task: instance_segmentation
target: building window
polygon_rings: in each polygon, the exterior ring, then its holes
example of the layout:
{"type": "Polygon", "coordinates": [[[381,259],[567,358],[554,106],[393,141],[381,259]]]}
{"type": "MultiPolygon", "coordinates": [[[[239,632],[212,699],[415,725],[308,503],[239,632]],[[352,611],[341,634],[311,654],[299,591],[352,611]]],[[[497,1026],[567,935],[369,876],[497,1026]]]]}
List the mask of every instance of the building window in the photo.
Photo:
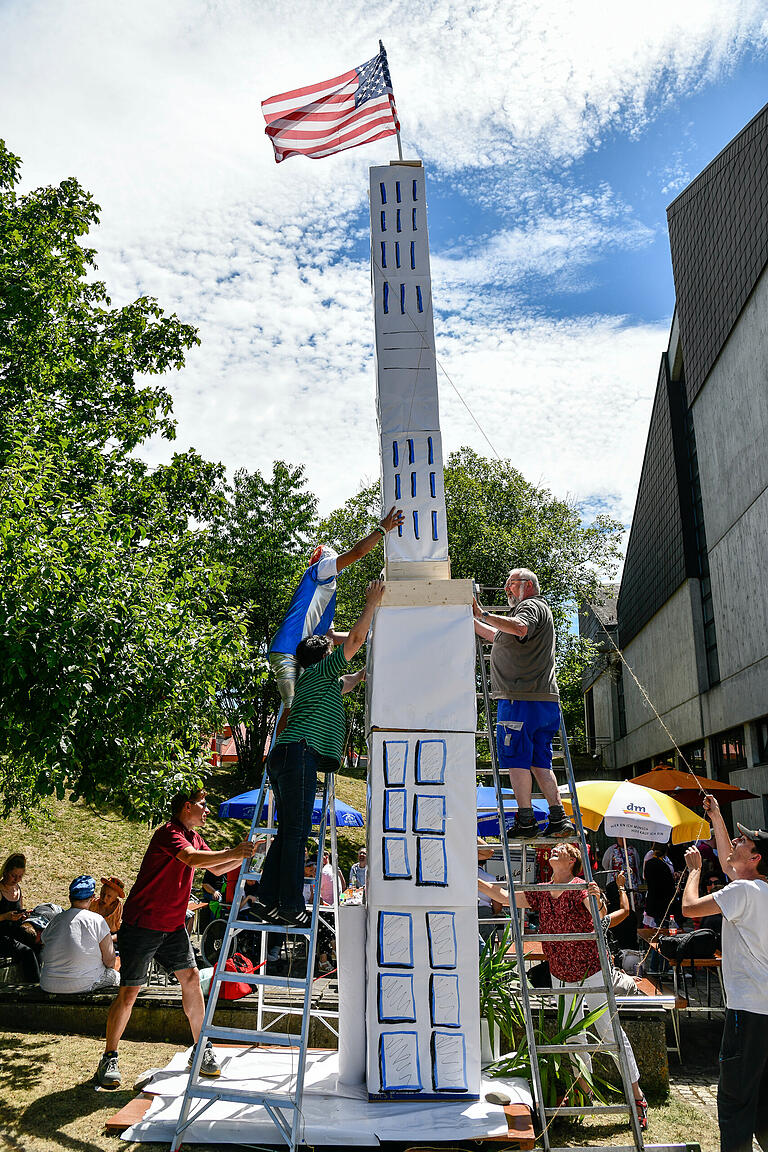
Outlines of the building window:
{"type": "Polygon", "coordinates": [[[618,729],[618,734],[619,738],[625,737],[627,733],[623,670],[623,666],[619,664],[616,680],[617,711],[618,729]]]}
{"type": "Polygon", "coordinates": [[[731,772],[746,768],[747,764],[744,747],[744,736],[743,727],[740,726],[712,737],[713,757],[717,778],[727,782],[731,772]]]}
{"type": "Polygon", "coordinates": [[[659,767],[674,767],[674,750],[671,749],[663,754],[657,755],[652,758],[654,768],[659,767]]]}
{"type": "Polygon", "coordinates": [[[764,717],[755,722],[754,730],[755,734],[756,763],[761,764],[768,762],[768,717],[764,717]]]}
{"type": "Polygon", "coordinates": [[[585,694],[585,716],[587,752],[594,752],[595,748],[595,715],[593,689],[589,688],[585,694]]]}
{"type": "Polygon", "coordinates": [[[699,742],[683,746],[680,751],[685,763],[681,762],[680,766],[683,771],[686,763],[696,775],[706,776],[706,746],[703,742],[699,742]]]}
{"type": "MultiPolygon", "coordinates": [[[[720,683],[720,674],[716,632],[702,500],[695,433],[692,412],[688,409],[685,416],[685,435],[689,484],[701,601],[708,683],[710,688],[720,683]]],[[[685,398],[685,382],[681,379],[680,385],[685,398]]]]}

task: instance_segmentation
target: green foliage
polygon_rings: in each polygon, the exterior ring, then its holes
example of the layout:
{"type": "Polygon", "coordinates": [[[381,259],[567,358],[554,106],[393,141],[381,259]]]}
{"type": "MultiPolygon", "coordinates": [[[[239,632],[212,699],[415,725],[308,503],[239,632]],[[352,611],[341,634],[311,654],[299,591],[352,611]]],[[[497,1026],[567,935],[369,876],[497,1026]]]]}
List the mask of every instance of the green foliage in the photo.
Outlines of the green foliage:
{"type": "Polygon", "coordinates": [[[174,456],[171,464],[152,471],[132,453],[149,435],[174,438],[170,394],[145,379],[183,365],[186,351],[198,341],[193,328],[164,313],[153,299],[143,298],[113,309],[104,285],[92,277],[96,254],[79,241],[98,220],[98,207],[73,178],[23,195],[16,193],[20,163],[0,142],[0,487],[0,685],[0,783],[4,809],[34,810],[45,796],[69,793],[150,819],[181,785],[199,779],[204,768],[203,735],[218,721],[217,688],[225,668],[238,657],[243,629],[225,600],[225,569],[209,557],[205,533],[189,525],[211,516],[221,500],[222,469],[191,452],[174,456]]]}
{"type": "Polygon", "coordinates": [[[268,481],[257,471],[239,470],[212,522],[212,545],[215,556],[229,570],[228,601],[243,615],[246,644],[239,660],[231,662],[220,688],[220,701],[234,735],[241,772],[253,785],[260,783],[262,759],[270,721],[280,703],[274,680],[268,673],[267,654],[272,637],[284,617],[294,590],[305,568],[315,525],[316,498],[307,490],[303,467],[293,468],[278,460],[268,481]]]}

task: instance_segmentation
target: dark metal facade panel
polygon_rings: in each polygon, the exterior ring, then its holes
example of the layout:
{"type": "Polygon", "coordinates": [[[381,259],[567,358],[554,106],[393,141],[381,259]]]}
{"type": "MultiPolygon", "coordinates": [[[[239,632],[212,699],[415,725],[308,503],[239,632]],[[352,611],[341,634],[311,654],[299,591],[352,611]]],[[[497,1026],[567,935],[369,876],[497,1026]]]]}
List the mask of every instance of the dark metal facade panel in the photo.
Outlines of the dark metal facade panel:
{"type": "Polygon", "coordinates": [[[675,288],[686,375],[688,405],[692,404],[709,373],[768,260],[768,108],[767,104],[667,209],[675,288]]]}
{"type": "Polygon", "coordinates": [[[666,355],[661,364],[636,502],[617,607],[619,627],[619,643],[622,648],[635,636],[681,585],[686,577],[684,537],[675,448],[677,439],[673,434],[673,414],[671,410],[666,355]]]}

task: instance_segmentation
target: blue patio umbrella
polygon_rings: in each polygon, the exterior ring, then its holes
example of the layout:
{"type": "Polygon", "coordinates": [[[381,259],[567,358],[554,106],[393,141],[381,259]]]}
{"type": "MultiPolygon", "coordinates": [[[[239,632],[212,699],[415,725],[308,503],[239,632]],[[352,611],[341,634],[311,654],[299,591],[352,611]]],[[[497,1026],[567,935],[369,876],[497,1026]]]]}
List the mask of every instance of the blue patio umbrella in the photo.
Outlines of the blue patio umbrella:
{"type": "MultiPolygon", "coordinates": [[[[478,836],[498,836],[500,832],[495,788],[488,786],[478,786],[477,791],[477,804],[478,816],[477,820],[478,836]]],[[[518,806],[511,789],[502,789],[505,823],[508,829],[512,826],[517,812],[518,806]]],[[[547,827],[549,808],[545,799],[535,798],[531,801],[535,817],[540,831],[547,827]]]]}
{"type": "MultiPolygon", "coordinates": [[[[221,803],[218,810],[219,817],[226,818],[252,819],[259,796],[260,789],[257,788],[234,797],[221,803]]],[[[362,814],[351,806],[338,799],[335,802],[336,827],[361,827],[365,824],[362,814]]],[[[318,795],[315,799],[312,817],[312,825],[319,827],[322,814],[322,795],[318,795]]],[[[262,821],[267,819],[267,804],[265,803],[262,810],[262,821]]]]}

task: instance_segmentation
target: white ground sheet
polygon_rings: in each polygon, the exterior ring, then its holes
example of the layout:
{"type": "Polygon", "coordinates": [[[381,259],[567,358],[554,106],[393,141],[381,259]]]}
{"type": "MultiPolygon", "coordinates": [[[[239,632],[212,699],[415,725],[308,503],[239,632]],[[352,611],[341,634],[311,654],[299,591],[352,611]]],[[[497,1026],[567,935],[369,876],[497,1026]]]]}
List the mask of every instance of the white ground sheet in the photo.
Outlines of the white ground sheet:
{"type": "MultiPolygon", "coordinates": [[[[402,1141],[404,1132],[410,1141],[454,1141],[506,1134],[508,1129],[502,1106],[485,1103],[485,1092],[504,1089],[514,1102],[533,1106],[529,1087],[523,1079],[482,1079],[480,1101],[412,1102],[368,1102],[365,1086],[338,1083],[338,1052],[309,1053],[303,1103],[304,1124],[303,1139],[309,1145],[377,1146],[382,1141],[402,1141]]],[[[220,1048],[216,1051],[222,1063],[221,1079],[203,1081],[210,1086],[231,1087],[259,1092],[280,1093],[290,1091],[296,1051],[220,1048]]],[[[184,1143],[282,1143],[263,1107],[238,1103],[216,1102],[184,1132],[184,1143]]],[[[143,1090],[156,1096],[144,1119],[122,1133],[125,1140],[171,1142],[188,1078],[186,1066],[187,1053],[179,1053],[143,1090]]],[[[197,1099],[192,1105],[195,1110],[203,1103],[197,1099]]]]}

